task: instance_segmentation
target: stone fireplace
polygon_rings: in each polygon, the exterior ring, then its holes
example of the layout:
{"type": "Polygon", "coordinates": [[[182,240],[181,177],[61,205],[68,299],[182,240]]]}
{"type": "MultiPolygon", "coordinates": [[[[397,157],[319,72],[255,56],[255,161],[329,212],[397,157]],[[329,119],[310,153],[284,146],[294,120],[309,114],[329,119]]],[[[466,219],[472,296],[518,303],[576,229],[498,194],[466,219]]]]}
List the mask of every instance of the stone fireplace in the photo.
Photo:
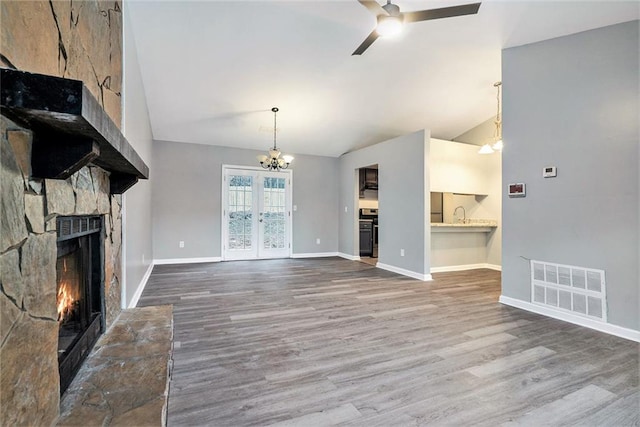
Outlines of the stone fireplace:
{"type": "Polygon", "coordinates": [[[110,326],[121,310],[121,194],[141,178],[147,178],[149,170],[82,82],[0,68],[2,82],[0,107],[1,161],[0,271],[2,276],[0,299],[1,376],[0,389],[3,409],[0,413],[0,425],[51,425],[59,414],[60,393],[67,387],[100,333],[110,326]]]}
{"type": "MultiPolygon", "coordinates": [[[[57,270],[65,266],[58,256],[60,218],[98,217],[101,221],[102,263],[98,269],[102,279],[102,329],[112,326],[121,309],[121,194],[140,177],[146,177],[146,167],[119,131],[122,114],[122,0],[96,0],[82,1],[60,0],[56,1],[3,1],[0,17],[0,72],[25,71],[66,78],[32,83],[10,95],[4,92],[13,76],[2,75],[2,114],[0,118],[0,367],[0,425],[53,425],[59,415],[61,385],[58,362],[59,344],[67,338],[59,335],[57,270]],[[137,167],[127,168],[133,162],[137,167]]],[[[92,313],[78,323],[92,322],[92,313]]]]}

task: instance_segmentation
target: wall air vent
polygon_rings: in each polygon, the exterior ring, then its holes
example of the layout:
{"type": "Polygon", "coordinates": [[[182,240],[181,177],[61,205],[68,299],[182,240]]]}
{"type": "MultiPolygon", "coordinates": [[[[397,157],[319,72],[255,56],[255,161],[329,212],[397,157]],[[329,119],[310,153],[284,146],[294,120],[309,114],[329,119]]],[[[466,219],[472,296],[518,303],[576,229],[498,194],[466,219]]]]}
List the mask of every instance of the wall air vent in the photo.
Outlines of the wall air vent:
{"type": "Polygon", "coordinates": [[[605,272],[602,270],[531,260],[531,300],[534,304],[552,308],[601,321],[607,322],[607,311],[605,277],[605,272]]]}

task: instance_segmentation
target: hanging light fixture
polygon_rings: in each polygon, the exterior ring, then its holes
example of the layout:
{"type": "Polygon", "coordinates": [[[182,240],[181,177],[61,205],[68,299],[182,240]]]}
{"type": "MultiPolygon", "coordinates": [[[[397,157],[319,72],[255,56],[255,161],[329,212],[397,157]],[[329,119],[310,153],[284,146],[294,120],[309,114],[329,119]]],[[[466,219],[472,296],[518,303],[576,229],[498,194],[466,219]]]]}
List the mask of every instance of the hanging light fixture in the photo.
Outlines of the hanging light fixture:
{"type": "Polygon", "coordinates": [[[294,157],[289,155],[284,155],[280,158],[281,153],[276,144],[277,124],[277,112],[280,110],[276,107],[274,107],[270,110],[274,113],[274,142],[273,147],[268,151],[268,155],[259,155],[256,157],[262,167],[269,170],[276,171],[283,169],[287,169],[294,157]]]}
{"type": "Polygon", "coordinates": [[[479,154],[490,154],[496,151],[501,152],[503,148],[502,133],[502,127],[500,107],[500,94],[501,82],[496,82],[493,86],[497,88],[497,109],[496,118],[494,122],[495,128],[493,139],[493,144],[488,143],[483,145],[479,151],[479,154]]]}

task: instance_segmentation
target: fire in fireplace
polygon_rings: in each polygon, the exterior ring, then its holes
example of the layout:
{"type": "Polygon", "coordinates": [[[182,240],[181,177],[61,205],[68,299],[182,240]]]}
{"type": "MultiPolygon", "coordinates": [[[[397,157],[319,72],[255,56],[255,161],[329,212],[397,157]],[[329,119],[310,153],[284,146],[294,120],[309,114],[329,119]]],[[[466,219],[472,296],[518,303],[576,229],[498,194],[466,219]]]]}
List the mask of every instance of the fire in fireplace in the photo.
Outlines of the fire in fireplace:
{"type": "Polygon", "coordinates": [[[58,259],[57,266],[57,275],[60,279],[58,284],[57,297],[57,306],[58,320],[63,325],[76,318],[82,296],[81,295],[80,277],[77,257],[67,255],[58,259]]]}
{"type": "Polygon", "coordinates": [[[103,248],[104,244],[103,229],[103,219],[99,216],[81,216],[77,217],[57,217],[57,307],[59,328],[58,341],[58,356],[61,394],[66,390],[99,336],[104,330],[104,307],[103,248]]]}

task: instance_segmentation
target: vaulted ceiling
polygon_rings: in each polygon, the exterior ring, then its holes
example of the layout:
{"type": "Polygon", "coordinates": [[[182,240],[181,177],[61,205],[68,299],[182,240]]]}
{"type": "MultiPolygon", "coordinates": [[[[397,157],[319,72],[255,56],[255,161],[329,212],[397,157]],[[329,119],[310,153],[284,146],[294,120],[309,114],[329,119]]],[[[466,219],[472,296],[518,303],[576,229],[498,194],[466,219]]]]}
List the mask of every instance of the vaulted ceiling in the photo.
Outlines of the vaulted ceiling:
{"type": "MultiPolygon", "coordinates": [[[[361,56],[350,55],[375,26],[376,17],[355,0],[313,1],[132,1],[127,2],[136,43],[154,138],[160,140],[217,145],[265,150],[273,143],[273,106],[279,107],[277,145],[286,153],[337,156],[345,152],[424,128],[430,129],[433,137],[449,140],[492,117],[496,109],[494,82],[501,80],[501,50],[639,18],[640,3],[636,1],[483,1],[478,14],[409,24],[401,36],[393,39],[379,39],[361,56]]],[[[418,1],[396,0],[402,11],[428,9],[474,2],[467,0],[418,1]]]]}

